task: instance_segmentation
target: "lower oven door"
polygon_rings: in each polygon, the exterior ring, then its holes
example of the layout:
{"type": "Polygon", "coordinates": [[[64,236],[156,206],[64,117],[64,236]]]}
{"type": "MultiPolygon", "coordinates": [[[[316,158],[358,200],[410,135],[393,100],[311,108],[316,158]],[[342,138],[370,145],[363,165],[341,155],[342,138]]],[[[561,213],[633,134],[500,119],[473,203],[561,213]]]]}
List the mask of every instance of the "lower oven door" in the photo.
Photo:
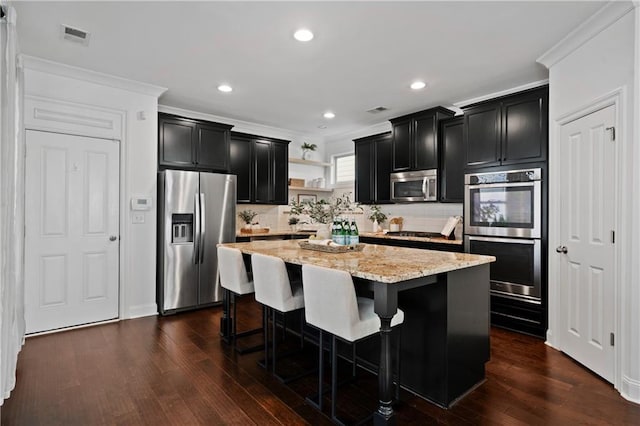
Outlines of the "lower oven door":
{"type": "Polygon", "coordinates": [[[473,236],[465,236],[465,251],[469,253],[496,256],[496,261],[490,265],[490,276],[491,290],[493,294],[539,304],[541,299],[541,266],[542,248],[540,239],[519,239],[473,236]]]}

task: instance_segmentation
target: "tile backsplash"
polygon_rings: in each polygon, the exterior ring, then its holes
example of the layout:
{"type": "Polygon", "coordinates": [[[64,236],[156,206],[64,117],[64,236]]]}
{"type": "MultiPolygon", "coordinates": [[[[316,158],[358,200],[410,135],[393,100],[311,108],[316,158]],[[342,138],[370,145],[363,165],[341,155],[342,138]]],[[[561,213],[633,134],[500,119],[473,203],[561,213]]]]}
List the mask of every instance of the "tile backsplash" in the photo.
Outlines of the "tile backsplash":
{"type": "MultiPolygon", "coordinates": [[[[411,203],[409,204],[397,204],[381,205],[381,209],[389,219],[396,217],[403,217],[403,230],[436,232],[440,232],[450,216],[461,216],[463,211],[463,205],[456,203],[411,203]]],[[[273,230],[284,230],[289,229],[288,221],[289,217],[289,206],[254,205],[238,204],[237,212],[244,210],[253,210],[259,214],[253,221],[265,227],[269,227],[273,230]]],[[[368,206],[363,206],[363,213],[353,215],[361,232],[372,232],[372,223],[367,218],[371,212],[368,206]]],[[[353,192],[352,188],[342,188],[334,190],[333,196],[339,196],[345,193],[353,192]]],[[[462,223],[456,227],[455,236],[462,239],[462,223]]],[[[240,229],[244,223],[237,217],[236,222],[236,228],[240,229]]],[[[389,229],[388,221],[382,225],[384,229],[389,229]]],[[[307,218],[302,217],[303,221],[307,218]]]]}

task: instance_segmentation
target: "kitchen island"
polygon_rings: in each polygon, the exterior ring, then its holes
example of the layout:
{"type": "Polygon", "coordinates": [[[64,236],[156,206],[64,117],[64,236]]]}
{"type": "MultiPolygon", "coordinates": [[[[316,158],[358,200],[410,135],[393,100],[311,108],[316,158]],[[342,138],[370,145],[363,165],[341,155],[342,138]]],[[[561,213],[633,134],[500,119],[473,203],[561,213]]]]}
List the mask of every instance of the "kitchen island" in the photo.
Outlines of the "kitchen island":
{"type": "MultiPolygon", "coordinates": [[[[292,267],[310,264],[350,272],[359,291],[369,291],[373,294],[375,310],[381,321],[379,341],[364,342],[370,347],[379,348],[368,360],[377,367],[379,386],[379,406],[374,415],[374,424],[395,424],[395,417],[391,403],[393,398],[391,340],[391,319],[399,307],[405,311],[405,321],[402,327],[401,383],[404,388],[442,406],[449,406],[484,380],[484,365],[489,359],[489,263],[494,261],[495,257],[367,244],[361,252],[331,253],[302,249],[296,240],[283,240],[223,244],[239,249],[246,255],[257,253],[279,257],[292,267]]],[[[224,335],[231,331],[228,320],[221,328],[224,335]]],[[[365,356],[373,351],[359,349],[359,356],[365,356]]]]}

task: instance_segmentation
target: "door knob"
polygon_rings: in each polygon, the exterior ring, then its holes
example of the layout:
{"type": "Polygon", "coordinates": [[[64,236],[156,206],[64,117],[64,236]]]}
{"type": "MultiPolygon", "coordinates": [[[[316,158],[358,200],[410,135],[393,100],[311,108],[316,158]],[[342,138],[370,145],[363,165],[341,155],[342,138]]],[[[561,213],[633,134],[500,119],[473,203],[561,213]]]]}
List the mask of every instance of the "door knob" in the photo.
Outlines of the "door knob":
{"type": "Polygon", "coordinates": [[[111,241],[115,241],[119,238],[117,236],[113,235],[109,237],[109,240],[111,241]]]}
{"type": "Polygon", "coordinates": [[[562,253],[566,254],[568,251],[567,247],[565,246],[559,246],[556,248],[556,252],[561,253],[562,253]]]}

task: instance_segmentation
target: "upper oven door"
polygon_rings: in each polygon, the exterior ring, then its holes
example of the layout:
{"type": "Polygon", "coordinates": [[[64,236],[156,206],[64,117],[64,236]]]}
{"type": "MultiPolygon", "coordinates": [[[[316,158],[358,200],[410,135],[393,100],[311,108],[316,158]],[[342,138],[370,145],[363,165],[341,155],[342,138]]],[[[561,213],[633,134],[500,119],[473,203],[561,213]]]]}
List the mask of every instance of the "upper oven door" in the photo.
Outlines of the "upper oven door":
{"type": "Polygon", "coordinates": [[[473,235],[501,236],[527,238],[541,238],[541,180],[532,182],[500,183],[469,185],[465,185],[465,233],[473,235]]]}

